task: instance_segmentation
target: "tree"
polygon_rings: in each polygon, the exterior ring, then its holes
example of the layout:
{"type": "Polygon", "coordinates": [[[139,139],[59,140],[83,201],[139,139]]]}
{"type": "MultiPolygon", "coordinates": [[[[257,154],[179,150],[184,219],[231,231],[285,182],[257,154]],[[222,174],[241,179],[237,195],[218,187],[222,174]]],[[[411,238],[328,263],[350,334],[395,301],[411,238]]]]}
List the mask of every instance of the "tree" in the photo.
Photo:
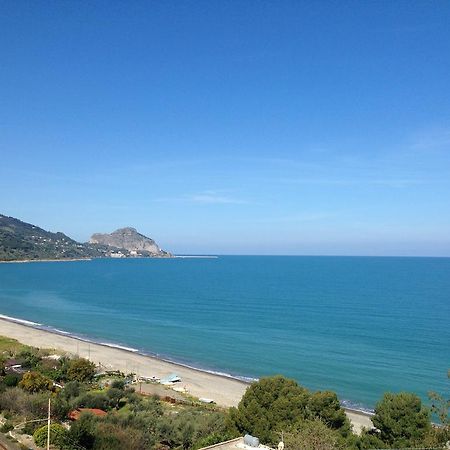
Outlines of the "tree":
{"type": "MultiPolygon", "coordinates": [[[[450,398],[445,399],[443,396],[435,392],[429,392],[429,397],[432,403],[431,408],[432,412],[437,415],[437,416],[444,427],[450,427],[450,417],[449,413],[450,407],[450,398]]],[[[447,374],[447,376],[450,380],[450,369],[447,374]]]]}
{"type": "Polygon", "coordinates": [[[36,348],[26,347],[26,348],[22,350],[19,354],[19,358],[24,360],[23,361],[22,366],[30,369],[34,368],[38,365],[42,358],[39,355],[39,350],[36,348]]]}
{"type": "Polygon", "coordinates": [[[73,398],[77,397],[84,391],[84,387],[80,382],[75,380],[76,381],[71,381],[66,383],[63,390],[59,392],[61,397],[62,395],[65,399],[69,400],[73,398]]]}
{"type": "Polygon", "coordinates": [[[91,391],[86,393],[79,397],[74,400],[73,405],[77,407],[88,408],[95,408],[104,410],[109,409],[110,400],[106,394],[102,392],[95,392],[91,391]]]}
{"type": "Polygon", "coordinates": [[[106,395],[110,400],[110,406],[113,408],[118,408],[124,395],[124,390],[112,387],[110,388],[109,388],[106,395]]]}
{"type": "Polygon", "coordinates": [[[381,440],[389,445],[398,447],[413,446],[421,443],[431,427],[429,411],[423,406],[419,397],[411,393],[404,392],[399,394],[385,393],[383,399],[376,405],[375,414],[372,418],[373,425],[380,430],[380,436],[381,440]]]}
{"type": "Polygon", "coordinates": [[[77,421],[73,423],[70,429],[69,434],[69,440],[77,445],[78,445],[87,449],[92,449],[94,444],[95,440],[97,421],[96,417],[90,413],[83,413],[77,421]]]}
{"type": "Polygon", "coordinates": [[[275,376],[261,379],[249,387],[242,398],[237,408],[230,408],[229,418],[231,425],[241,433],[249,433],[258,437],[264,443],[276,444],[279,440],[279,432],[292,427],[297,421],[306,417],[306,411],[309,395],[307,390],[299,385],[293,380],[280,376],[275,376]]]}
{"type": "Polygon", "coordinates": [[[295,430],[284,434],[285,450],[340,450],[345,448],[339,441],[340,435],[335,431],[328,428],[326,424],[319,419],[303,421],[295,430]]]}
{"type": "Polygon", "coordinates": [[[69,366],[67,372],[67,379],[70,381],[74,381],[87,382],[92,381],[96,372],[95,364],[86,359],[82,358],[78,358],[70,361],[69,366]]]}
{"type": "Polygon", "coordinates": [[[319,418],[327,426],[333,429],[339,429],[344,436],[350,434],[350,423],[343,409],[340,404],[336,393],[329,391],[319,392],[321,391],[311,394],[308,404],[308,412],[311,419],[319,418]]]}
{"type": "Polygon", "coordinates": [[[19,383],[19,386],[23,389],[31,393],[34,393],[52,389],[54,383],[50,379],[44,376],[37,372],[28,372],[23,375],[22,379],[19,383]]]}
{"type": "MultiPolygon", "coordinates": [[[[55,423],[50,425],[50,443],[58,447],[62,447],[65,444],[68,434],[67,430],[60,424],[55,423]]],[[[34,432],[33,437],[35,442],[37,446],[41,447],[45,447],[47,442],[48,432],[48,426],[46,425],[39,428],[34,432]]]]}
{"type": "Polygon", "coordinates": [[[357,448],[362,450],[371,449],[381,449],[387,446],[379,437],[374,434],[373,430],[363,430],[362,434],[357,438],[357,448]]]}

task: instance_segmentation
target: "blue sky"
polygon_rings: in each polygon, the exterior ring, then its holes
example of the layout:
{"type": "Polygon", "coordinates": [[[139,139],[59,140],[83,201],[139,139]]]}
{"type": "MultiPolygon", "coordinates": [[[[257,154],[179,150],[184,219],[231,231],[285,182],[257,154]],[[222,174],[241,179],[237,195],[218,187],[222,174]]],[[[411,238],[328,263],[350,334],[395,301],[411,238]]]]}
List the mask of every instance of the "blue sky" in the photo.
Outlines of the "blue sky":
{"type": "Polygon", "coordinates": [[[68,1],[3,1],[0,6],[0,212],[85,241],[94,232],[107,232],[128,224],[155,238],[163,248],[180,253],[399,255],[450,255],[450,3],[446,1],[318,1],[223,1],[182,2],[68,1]]]}

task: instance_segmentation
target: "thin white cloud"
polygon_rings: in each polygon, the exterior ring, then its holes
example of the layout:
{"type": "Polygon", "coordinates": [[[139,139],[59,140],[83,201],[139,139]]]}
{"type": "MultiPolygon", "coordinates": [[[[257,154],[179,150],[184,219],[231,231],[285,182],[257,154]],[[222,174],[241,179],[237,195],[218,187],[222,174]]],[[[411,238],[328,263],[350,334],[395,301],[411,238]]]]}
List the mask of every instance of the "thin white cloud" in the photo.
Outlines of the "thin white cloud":
{"type": "Polygon", "coordinates": [[[168,197],[155,199],[154,201],[159,202],[172,202],[189,203],[210,205],[231,204],[239,205],[240,204],[248,204],[249,202],[245,200],[230,196],[224,194],[219,191],[201,191],[203,192],[174,197],[168,197]]]}

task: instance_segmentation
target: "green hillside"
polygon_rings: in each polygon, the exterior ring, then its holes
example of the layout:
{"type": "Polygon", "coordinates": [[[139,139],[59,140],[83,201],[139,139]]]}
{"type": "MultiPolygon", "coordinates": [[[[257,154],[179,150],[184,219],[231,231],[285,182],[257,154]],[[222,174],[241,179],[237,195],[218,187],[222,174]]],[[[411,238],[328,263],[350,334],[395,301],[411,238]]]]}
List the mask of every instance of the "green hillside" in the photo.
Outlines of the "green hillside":
{"type": "Polygon", "coordinates": [[[54,233],[44,230],[32,224],[26,223],[14,218],[6,216],[0,214],[0,260],[8,261],[17,260],[40,259],[60,259],[81,258],[98,257],[100,253],[97,246],[79,243],[60,232],[54,233]]]}

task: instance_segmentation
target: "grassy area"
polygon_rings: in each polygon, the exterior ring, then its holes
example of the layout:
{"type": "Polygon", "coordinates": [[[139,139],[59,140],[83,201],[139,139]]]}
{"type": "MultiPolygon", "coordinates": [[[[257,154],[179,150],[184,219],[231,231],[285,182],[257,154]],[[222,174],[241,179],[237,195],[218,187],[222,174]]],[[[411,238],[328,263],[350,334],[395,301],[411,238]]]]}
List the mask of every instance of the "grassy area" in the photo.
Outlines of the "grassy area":
{"type": "Polygon", "coordinates": [[[21,352],[26,350],[30,350],[30,347],[26,345],[22,344],[16,340],[8,337],[0,336],[0,354],[7,353],[11,355],[14,355],[21,352]]]}

